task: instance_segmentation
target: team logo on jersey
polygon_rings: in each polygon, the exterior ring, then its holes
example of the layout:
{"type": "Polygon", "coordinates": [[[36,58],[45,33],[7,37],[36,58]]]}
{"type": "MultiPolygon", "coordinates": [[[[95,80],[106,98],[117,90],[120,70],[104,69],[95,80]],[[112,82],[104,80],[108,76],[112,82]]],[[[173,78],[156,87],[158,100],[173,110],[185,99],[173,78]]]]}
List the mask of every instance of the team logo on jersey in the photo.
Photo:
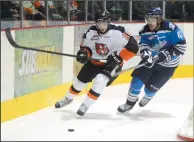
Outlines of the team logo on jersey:
{"type": "Polygon", "coordinates": [[[96,53],[101,56],[105,56],[109,53],[109,49],[108,48],[105,44],[101,43],[95,43],[95,45],[96,53]]]}
{"type": "Polygon", "coordinates": [[[157,51],[164,47],[167,43],[166,39],[165,41],[166,36],[163,36],[153,35],[147,38],[150,40],[151,40],[151,48],[152,46],[151,50],[153,51],[157,51]]]}
{"type": "Polygon", "coordinates": [[[99,38],[99,36],[98,35],[94,35],[91,39],[92,40],[98,40],[99,38]]]}
{"type": "Polygon", "coordinates": [[[153,40],[154,38],[157,39],[158,39],[158,36],[156,35],[152,35],[148,37],[149,40],[153,40]]]}

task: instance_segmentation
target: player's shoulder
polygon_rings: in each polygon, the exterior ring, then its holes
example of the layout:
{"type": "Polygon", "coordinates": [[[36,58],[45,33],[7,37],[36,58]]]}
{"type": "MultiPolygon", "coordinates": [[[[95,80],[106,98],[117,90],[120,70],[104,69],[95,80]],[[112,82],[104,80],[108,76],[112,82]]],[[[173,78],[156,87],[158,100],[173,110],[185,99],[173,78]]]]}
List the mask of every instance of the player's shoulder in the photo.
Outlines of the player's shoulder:
{"type": "Polygon", "coordinates": [[[113,32],[115,36],[128,38],[127,39],[127,40],[133,35],[131,34],[126,30],[124,26],[112,24],[110,26],[110,30],[114,30],[114,32],[113,32]]]}
{"type": "Polygon", "coordinates": [[[126,28],[120,25],[111,24],[110,26],[110,30],[114,30],[113,34],[115,34],[113,35],[117,37],[120,38],[118,37],[124,38],[128,40],[129,40],[132,35],[125,29],[126,28]]]}
{"type": "Polygon", "coordinates": [[[87,31],[83,34],[83,38],[86,38],[86,36],[89,32],[90,33],[92,34],[97,32],[98,30],[95,25],[93,25],[89,27],[87,31]]]}
{"type": "Polygon", "coordinates": [[[114,30],[118,32],[123,33],[125,32],[125,27],[121,26],[122,25],[110,24],[109,26],[109,30],[114,30]]]}
{"type": "Polygon", "coordinates": [[[97,31],[97,29],[95,25],[93,25],[89,27],[88,32],[90,30],[97,31]]]}
{"type": "Polygon", "coordinates": [[[163,30],[174,31],[178,29],[179,29],[177,25],[175,23],[168,21],[164,21],[161,23],[161,27],[160,30],[163,30]]]}
{"type": "Polygon", "coordinates": [[[90,26],[86,33],[91,32],[97,32],[98,30],[96,26],[95,25],[91,25],[93,26],[90,26]]]}
{"type": "Polygon", "coordinates": [[[145,24],[139,32],[139,35],[142,35],[144,33],[150,32],[150,30],[148,26],[148,24],[146,24],[146,26],[145,24]]]}

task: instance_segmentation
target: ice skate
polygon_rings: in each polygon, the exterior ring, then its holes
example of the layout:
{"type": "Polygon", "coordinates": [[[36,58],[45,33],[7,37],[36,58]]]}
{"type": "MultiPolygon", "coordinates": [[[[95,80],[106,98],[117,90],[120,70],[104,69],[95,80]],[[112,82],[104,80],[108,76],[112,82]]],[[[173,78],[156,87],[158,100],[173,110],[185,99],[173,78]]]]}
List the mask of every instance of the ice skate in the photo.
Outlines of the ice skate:
{"type": "Polygon", "coordinates": [[[150,102],[151,98],[148,98],[145,96],[140,100],[139,105],[140,107],[144,107],[145,106],[150,102]]]}
{"type": "Polygon", "coordinates": [[[137,98],[135,102],[132,102],[127,100],[127,102],[126,103],[119,106],[118,109],[119,112],[123,113],[127,111],[132,110],[132,109],[135,105],[137,101],[138,102],[139,99],[137,98]]]}
{"type": "Polygon", "coordinates": [[[69,104],[74,100],[72,99],[67,99],[66,97],[62,99],[55,104],[55,108],[60,108],[65,106],[69,104]]]}
{"type": "Polygon", "coordinates": [[[88,109],[88,107],[87,107],[82,103],[77,112],[78,115],[83,116],[86,112],[88,109]]]}

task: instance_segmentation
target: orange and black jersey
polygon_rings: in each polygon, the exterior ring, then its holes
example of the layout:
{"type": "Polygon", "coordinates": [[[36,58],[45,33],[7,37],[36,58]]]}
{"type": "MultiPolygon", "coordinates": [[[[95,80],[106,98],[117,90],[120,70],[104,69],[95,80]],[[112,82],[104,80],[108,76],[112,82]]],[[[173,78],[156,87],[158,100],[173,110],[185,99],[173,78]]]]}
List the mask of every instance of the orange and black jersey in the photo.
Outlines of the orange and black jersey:
{"type": "Polygon", "coordinates": [[[100,34],[98,31],[98,30],[95,25],[91,26],[86,33],[84,33],[81,44],[80,45],[81,48],[87,48],[90,53],[90,56],[94,59],[105,59],[115,51],[117,51],[117,54],[121,57],[126,61],[130,59],[134,56],[135,56],[139,49],[138,46],[137,42],[134,37],[126,32],[125,28],[121,26],[117,26],[113,24],[109,24],[109,27],[106,33],[104,34],[100,34]]]}

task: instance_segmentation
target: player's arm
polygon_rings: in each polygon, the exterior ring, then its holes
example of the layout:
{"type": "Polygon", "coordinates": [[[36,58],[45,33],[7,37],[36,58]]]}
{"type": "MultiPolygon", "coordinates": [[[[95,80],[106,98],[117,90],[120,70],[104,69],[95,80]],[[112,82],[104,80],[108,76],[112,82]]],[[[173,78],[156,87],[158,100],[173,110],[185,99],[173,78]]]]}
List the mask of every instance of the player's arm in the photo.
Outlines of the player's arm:
{"type": "Polygon", "coordinates": [[[108,63],[111,69],[112,67],[112,70],[115,66],[119,65],[118,66],[122,67],[123,63],[123,61],[127,61],[136,55],[139,49],[138,44],[135,38],[124,31],[124,28],[122,27],[120,28],[123,28],[123,29],[120,30],[123,30],[122,35],[122,36],[124,40],[121,40],[124,42],[124,46],[122,50],[118,53],[114,52],[109,56],[107,60],[107,65],[108,63]]]}
{"type": "Polygon", "coordinates": [[[157,53],[159,54],[157,56],[160,58],[156,61],[159,63],[162,62],[166,62],[171,60],[172,58],[172,56],[176,56],[183,55],[185,53],[186,49],[186,41],[182,32],[178,27],[175,27],[169,34],[168,38],[169,38],[172,44],[172,47],[168,49],[163,50],[157,53]]]}
{"type": "Polygon", "coordinates": [[[183,55],[185,53],[187,45],[186,46],[186,41],[184,36],[182,32],[179,28],[176,28],[175,30],[170,33],[171,42],[173,45],[171,49],[172,50],[172,54],[177,55],[175,56],[183,55]]]}
{"type": "Polygon", "coordinates": [[[87,30],[88,31],[84,33],[82,37],[81,43],[80,44],[80,48],[78,52],[77,53],[77,58],[76,58],[78,62],[82,63],[83,64],[87,62],[92,55],[92,51],[91,50],[88,46],[88,42],[89,42],[87,38],[88,38],[87,35],[90,31],[91,30],[95,28],[96,27],[92,26],[87,30]]]}
{"type": "Polygon", "coordinates": [[[142,35],[140,35],[139,49],[139,51],[141,51],[145,49],[150,49],[149,43],[150,44],[147,38],[148,37],[146,37],[142,35]]]}
{"type": "Polygon", "coordinates": [[[122,35],[127,41],[125,45],[124,46],[124,47],[119,54],[122,59],[126,61],[127,61],[136,55],[139,49],[138,44],[136,40],[133,36],[128,34],[129,33],[123,32],[122,35]]]}
{"type": "Polygon", "coordinates": [[[140,56],[143,62],[147,62],[146,63],[145,67],[151,68],[154,64],[152,53],[150,50],[150,40],[149,40],[147,35],[144,35],[143,30],[142,30],[139,32],[140,38],[139,46],[140,56]]]}
{"type": "Polygon", "coordinates": [[[122,34],[122,38],[120,42],[123,42],[123,49],[118,53],[114,52],[109,58],[112,58],[114,60],[115,64],[119,65],[123,64],[123,60],[127,61],[136,55],[139,49],[138,44],[136,40],[133,36],[128,34],[127,32],[126,34],[125,28],[121,26],[117,26],[116,29],[119,30],[122,34]]]}
{"type": "Polygon", "coordinates": [[[149,38],[148,40],[148,36],[144,34],[146,33],[144,32],[149,32],[147,30],[149,29],[147,28],[149,27],[145,26],[139,31],[140,40],[139,45],[139,51],[141,51],[145,49],[150,49],[150,43],[151,45],[149,38]]]}
{"type": "Polygon", "coordinates": [[[119,52],[121,53],[113,52],[109,57],[108,55],[107,62],[108,63],[106,63],[103,71],[105,72],[103,73],[109,77],[110,77],[112,72],[116,67],[118,70],[116,72],[121,70],[123,64],[123,60],[127,61],[128,60],[130,59],[137,54],[139,48],[138,47],[137,41],[136,41],[134,37],[126,33],[124,27],[118,26],[117,29],[118,30],[122,32],[122,37],[121,42],[124,42],[124,48],[119,52]]]}

